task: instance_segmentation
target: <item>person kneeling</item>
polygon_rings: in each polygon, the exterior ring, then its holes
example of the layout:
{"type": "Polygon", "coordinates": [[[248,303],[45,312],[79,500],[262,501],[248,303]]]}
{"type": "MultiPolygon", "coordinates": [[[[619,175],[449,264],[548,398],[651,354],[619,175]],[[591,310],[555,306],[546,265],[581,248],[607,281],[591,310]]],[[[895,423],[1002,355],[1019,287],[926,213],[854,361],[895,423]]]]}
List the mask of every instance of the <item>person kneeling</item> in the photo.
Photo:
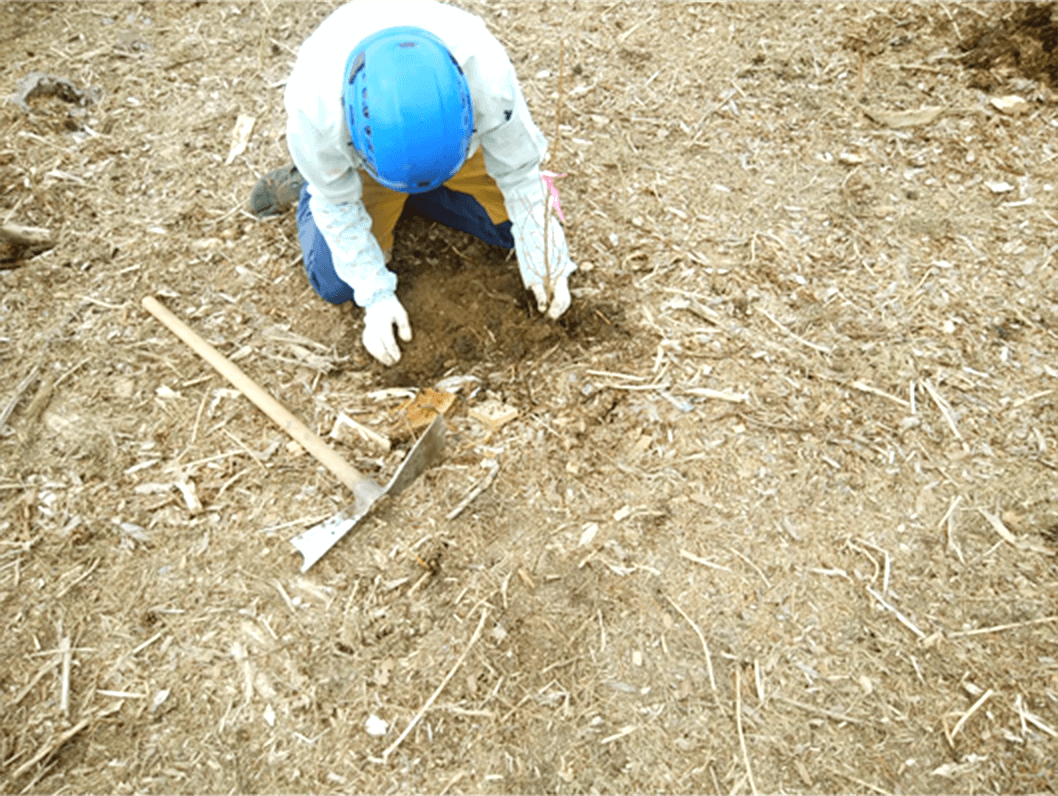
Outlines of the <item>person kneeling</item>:
{"type": "Polygon", "coordinates": [[[557,320],[571,305],[568,277],[574,270],[561,223],[550,214],[551,190],[541,171],[547,142],[532,120],[513,67],[501,45],[477,16],[437,2],[367,2],[342,5],[303,43],[286,87],[287,141],[293,164],[274,170],[260,180],[251,194],[251,210],[260,217],[277,214],[297,202],[298,233],[308,278],[319,296],[336,305],[352,300],[365,310],[363,344],[370,354],[385,365],[397,364],[402,354],[397,339],[412,340],[411,320],[396,295],[397,276],[385,266],[391,259],[396,224],[406,204],[422,214],[495,245],[515,250],[523,283],[533,294],[540,311],[557,320]]]}

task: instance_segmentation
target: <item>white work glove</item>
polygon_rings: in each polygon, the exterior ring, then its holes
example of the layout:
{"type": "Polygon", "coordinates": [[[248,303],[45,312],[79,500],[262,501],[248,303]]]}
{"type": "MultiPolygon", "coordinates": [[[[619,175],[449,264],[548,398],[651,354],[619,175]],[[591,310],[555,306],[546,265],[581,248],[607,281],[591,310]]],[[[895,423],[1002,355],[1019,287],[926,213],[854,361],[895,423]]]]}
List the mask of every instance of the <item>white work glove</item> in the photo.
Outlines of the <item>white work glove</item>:
{"type": "Polygon", "coordinates": [[[546,288],[542,282],[534,282],[528,285],[536,299],[539,311],[546,314],[551,319],[556,320],[568,309],[571,303],[571,296],[568,286],[568,276],[562,275],[553,280],[551,300],[549,305],[546,288]]]}
{"type": "Polygon", "coordinates": [[[365,349],[376,359],[384,365],[392,366],[400,360],[401,352],[393,331],[394,324],[397,328],[402,341],[409,342],[413,337],[407,313],[396,296],[391,294],[374,302],[365,308],[364,329],[362,339],[365,349]]]}
{"type": "Polygon", "coordinates": [[[539,310],[552,319],[557,319],[570,307],[571,299],[567,277],[577,268],[570,258],[563,228],[555,214],[546,212],[547,195],[538,175],[504,196],[511,222],[519,268],[524,286],[534,294],[539,310]],[[547,235],[544,234],[545,216],[548,220],[547,235]],[[547,252],[545,256],[545,236],[547,240],[547,252]]]}

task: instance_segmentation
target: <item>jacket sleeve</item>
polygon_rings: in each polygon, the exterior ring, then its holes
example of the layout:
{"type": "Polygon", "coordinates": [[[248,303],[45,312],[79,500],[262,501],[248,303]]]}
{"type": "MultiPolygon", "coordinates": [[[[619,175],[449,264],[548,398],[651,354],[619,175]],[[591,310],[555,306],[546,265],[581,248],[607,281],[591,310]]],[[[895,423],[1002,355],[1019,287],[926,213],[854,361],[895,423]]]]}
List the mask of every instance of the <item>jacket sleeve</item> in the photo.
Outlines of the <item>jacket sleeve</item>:
{"type": "Polygon", "coordinates": [[[310,207],[315,223],[330,249],[336,274],[354,290],[354,303],[365,308],[381,299],[395,295],[397,276],[386,268],[383,252],[371,231],[372,221],[362,202],[362,183],[350,149],[342,144],[347,137],[342,120],[329,119],[322,107],[313,119],[302,110],[290,108],[287,126],[287,142],[293,161],[309,185],[310,207]],[[328,120],[321,124],[317,119],[328,120]]]}
{"type": "Polygon", "coordinates": [[[504,195],[505,205],[511,222],[521,276],[525,285],[544,283],[546,276],[551,281],[561,276],[568,276],[575,268],[569,257],[564,231],[558,219],[552,213],[547,228],[545,249],[545,218],[549,196],[539,171],[547,150],[547,141],[532,119],[512,65],[504,54],[502,71],[489,79],[491,94],[488,101],[493,107],[491,116],[497,123],[482,133],[481,142],[486,168],[504,195]]]}

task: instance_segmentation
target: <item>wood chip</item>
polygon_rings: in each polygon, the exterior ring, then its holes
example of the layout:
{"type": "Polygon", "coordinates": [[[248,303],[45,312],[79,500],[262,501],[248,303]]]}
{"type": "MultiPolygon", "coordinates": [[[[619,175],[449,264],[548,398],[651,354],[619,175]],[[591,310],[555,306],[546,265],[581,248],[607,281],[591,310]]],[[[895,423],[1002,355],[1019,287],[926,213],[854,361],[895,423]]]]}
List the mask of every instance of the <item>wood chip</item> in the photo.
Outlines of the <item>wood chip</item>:
{"type": "Polygon", "coordinates": [[[469,408],[468,415],[492,428],[497,429],[517,418],[519,414],[518,409],[493,399],[489,399],[469,408]]]}
{"type": "Polygon", "coordinates": [[[902,111],[893,111],[877,110],[864,107],[863,111],[871,119],[877,123],[895,129],[901,129],[929,124],[937,120],[943,112],[943,108],[935,106],[925,106],[919,109],[902,111]]]}
{"type": "Polygon", "coordinates": [[[1005,114],[1014,116],[1026,113],[1030,110],[1030,104],[1022,97],[1015,95],[1007,95],[991,98],[990,103],[995,109],[1005,114]]]}
{"type": "Polygon", "coordinates": [[[256,119],[256,117],[240,114],[237,119],[232,132],[230,149],[224,165],[230,165],[236,157],[242,154],[246,150],[256,119]]]}
{"type": "Polygon", "coordinates": [[[439,414],[446,414],[450,412],[455,403],[456,396],[451,393],[443,392],[429,388],[424,388],[412,398],[406,401],[397,408],[397,418],[395,430],[397,433],[410,431],[415,434],[426,428],[435,418],[439,414]]]}
{"type": "Polygon", "coordinates": [[[1058,554],[1058,550],[1051,549],[1041,542],[1016,536],[1007,528],[999,516],[978,508],[978,512],[987,520],[991,526],[1002,539],[1019,550],[1053,556],[1058,554]]]}
{"type": "Polygon", "coordinates": [[[365,443],[381,452],[388,453],[392,447],[389,438],[358,422],[344,413],[340,411],[329,436],[333,439],[354,447],[365,443]]]}

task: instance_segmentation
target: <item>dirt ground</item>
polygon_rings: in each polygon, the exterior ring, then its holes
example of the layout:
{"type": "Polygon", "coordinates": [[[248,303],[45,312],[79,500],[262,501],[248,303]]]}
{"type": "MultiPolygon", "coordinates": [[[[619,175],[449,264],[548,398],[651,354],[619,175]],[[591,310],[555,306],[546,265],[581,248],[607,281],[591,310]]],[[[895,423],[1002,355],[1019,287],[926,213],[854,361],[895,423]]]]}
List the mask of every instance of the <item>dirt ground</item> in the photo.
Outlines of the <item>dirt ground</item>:
{"type": "Polygon", "coordinates": [[[573,260],[573,309],[557,324],[537,316],[506,253],[414,216],[401,220],[394,264],[416,336],[395,369],[380,368],[360,349],[360,312],[320,302],[304,278],[292,214],[258,222],[245,209],[258,175],[286,161],[281,87],[300,45],[333,3],[0,3],[0,94],[20,98],[0,103],[0,223],[46,231],[0,247],[0,792],[1058,793],[1058,124],[1055,3],[496,3],[465,0],[508,49],[537,122],[552,142],[573,260]],[[289,539],[349,503],[348,491],[140,305],[153,294],[324,437],[341,413],[394,438],[391,451],[334,438],[333,447],[374,478],[388,478],[411,441],[398,433],[399,405],[427,387],[455,393],[444,460],[375,512],[305,575],[289,539]],[[244,150],[232,146],[240,115],[254,119],[244,150]],[[509,420],[490,424],[479,413],[500,403],[509,420]],[[65,79],[46,86],[24,80],[35,71],[65,79]]]}

